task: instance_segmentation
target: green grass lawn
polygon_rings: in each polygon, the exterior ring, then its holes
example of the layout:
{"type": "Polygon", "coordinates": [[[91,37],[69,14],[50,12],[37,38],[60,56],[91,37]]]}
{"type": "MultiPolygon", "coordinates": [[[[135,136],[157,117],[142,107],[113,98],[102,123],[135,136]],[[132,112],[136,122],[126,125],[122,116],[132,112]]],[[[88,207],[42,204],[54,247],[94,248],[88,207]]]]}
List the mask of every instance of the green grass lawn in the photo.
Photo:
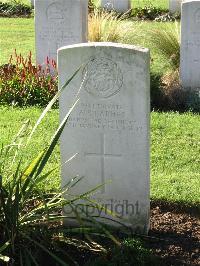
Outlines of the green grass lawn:
{"type": "MultiPolygon", "coordinates": [[[[29,0],[16,0],[16,2],[23,3],[27,5],[30,5],[31,1],[29,0]]],[[[0,1],[6,3],[10,3],[14,0],[2,0],[0,1]]]]}
{"type": "Polygon", "coordinates": [[[130,1],[132,2],[132,8],[137,7],[151,6],[158,7],[156,8],[168,9],[169,7],[169,0],[134,0],[130,1]]]}
{"type": "MultiPolygon", "coordinates": [[[[2,143],[4,146],[12,142],[13,138],[17,133],[20,129],[26,120],[30,119],[32,127],[42,112],[42,109],[36,108],[18,108],[4,107],[0,107],[0,147],[2,143]]],[[[44,120],[44,121],[35,134],[32,142],[30,147],[23,155],[24,160],[25,164],[30,163],[31,157],[32,159],[37,156],[38,152],[45,148],[48,144],[55,130],[58,125],[58,110],[51,110],[48,115],[48,119],[44,120]]],[[[47,169],[54,169],[55,165],[59,165],[60,158],[59,155],[59,148],[57,148],[49,161],[47,165],[47,169]]],[[[53,180],[46,189],[51,189],[57,187],[58,189],[60,182],[60,178],[59,180],[60,172],[59,168],[54,174],[53,180]]]]}
{"type": "MultiPolygon", "coordinates": [[[[151,117],[151,197],[154,199],[165,199],[169,201],[178,201],[190,203],[199,202],[200,194],[199,188],[200,184],[200,161],[199,157],[200,151],[200,138],[199,134],[200,130],[200,121],[199,116],[191,113],[180,114],[176,113],[162,113],[152,112],[151,117]]],[[[16,108],[0,107],[0,143],[7,144],[12,140],[12,138],[18,131],[25,120],[30,119],[33,126],[42,110],[38,108],[28,108],[24,109],[16,108]]],[[[28,150],[23,156],[26,162],[30,161],[30,158],[36,156],[37,152],[43,149],[50,139],[54,131],[58,125],[58,110],[52,110],[38,130],[33,139],[32,144],[28,150]]],[[[59,160],[60,162],[59,148],[57,147],[52,157],[47,166],[47,171],[58,165],[58,169],[52,176],[48,184],[44,184],[45,189],[54,189],[59,187],[60,181],[60,169],[59,160]]]]}
{"type": "Polygon", "coordinates": [[[15,48],[16,50],[17,48],[17,52],[23,54],[21,55],[27,56],[30,50],[32,52],[35,59],[34,37],[34,20],[32,19],[16,18],[0,18],[0,65],[8,62],[10,55],[13,54],[15,48]]]}

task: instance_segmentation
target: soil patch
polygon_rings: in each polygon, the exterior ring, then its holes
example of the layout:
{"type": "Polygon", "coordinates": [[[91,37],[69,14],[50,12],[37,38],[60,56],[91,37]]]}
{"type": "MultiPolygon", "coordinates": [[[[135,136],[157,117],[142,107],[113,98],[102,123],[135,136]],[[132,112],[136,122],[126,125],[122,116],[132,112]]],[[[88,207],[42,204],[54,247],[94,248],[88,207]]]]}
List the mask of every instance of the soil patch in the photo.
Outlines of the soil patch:
{"type": "Polygon", "coordinates": [[[198,206],[190,206],[182,205],[179,203],[168,203],[160,201],[156,202],[155,201],[151,203],[151,228],[149,233],[149,237],[147,242],[147,246],[151,249],[155,255],[162,258],[162,265],[200,265],[200,214],[198,206]]]}

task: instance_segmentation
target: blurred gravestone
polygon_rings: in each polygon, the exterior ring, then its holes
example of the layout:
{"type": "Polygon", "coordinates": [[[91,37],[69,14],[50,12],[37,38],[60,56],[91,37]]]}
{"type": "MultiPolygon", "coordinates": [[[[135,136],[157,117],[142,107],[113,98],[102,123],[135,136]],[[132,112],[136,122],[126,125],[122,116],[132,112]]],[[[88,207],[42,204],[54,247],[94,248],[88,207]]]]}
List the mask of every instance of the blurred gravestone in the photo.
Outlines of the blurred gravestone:
{"type": "MultiPolygon", "coordinates": [[[[70,193],[79,194],[86,192],[100,184],[104,184],[92,197],[106,208],[103,212],[102,208],[96,212],[90,209],[90,215],[102,214],[107,217],[110,209],[124,219],[120,221],[131,227],[135,231],[147,234],[149,226],[149,128],[150,101],[149,96],[150,91],[149,78],[149,53],[148,49],[127,45],[112,43],[91,43],[87,44],[73,45],[59,49],[58,56],[59,84],[60,88],[78,67],[83,64],[83,68],[74,79],[70,85],[62,94],[60,98],[60,115],[61,121],[65,116],[67,111],[78,94],[79,101],[72,113],[61,137],[62,179],[62,187],[66,185],[72,177],[79,176],[85,178],[77,184],[70,193]],[[79,154],[68,164],[63,163],[77,152],[79,154]],[[79,92],[81,82],[82,86],[79,92]]],[[[65,214],[72,215],[69,209],[65,207],[65,214]]]]}
{"type": "Polygon", "coordinates": [[[181,12],[181,3],[184,1],[182,0],[169,0],[169,9],[170,13],[181,12]]]}
{"type": "Polygon", "coordinates": [[[194,0],[192,1],[184,1],[182,4],[181,32],[181,53],[180,68],[182,87],[190,89],[195,89],[200,88],[200,1],[194,0]]]}
{"type": "Polygon", "coordinates": [[[101,7],[106,9],[109,10],[114,10],[118,12],[124,12],[128,11],[131,7],[130,2],[130,0],[101,0],[101,7]]]}
{"type": "Polygon", "coordinates": [[[36,46],[36,62],[39,64],[43,64],[46,60],[47,57],[56,60],[57,58],[57,49],[63,46],[87,41],[87,24],[88,2],[87,0],[35,0],[35,24],[36,46]]]}

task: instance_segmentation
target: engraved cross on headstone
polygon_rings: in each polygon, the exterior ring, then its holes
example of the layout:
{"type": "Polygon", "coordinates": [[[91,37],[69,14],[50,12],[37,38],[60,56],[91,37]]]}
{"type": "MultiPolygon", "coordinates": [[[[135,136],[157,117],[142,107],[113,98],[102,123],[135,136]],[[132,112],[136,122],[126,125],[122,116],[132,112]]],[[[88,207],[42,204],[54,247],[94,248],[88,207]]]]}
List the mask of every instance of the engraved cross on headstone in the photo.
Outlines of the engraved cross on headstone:
{"type": "Polygon", "coordinates": [[[101,144],[100,144],[101,146],[100,153],[85,153],[85,156],[89,156],[92,157],[96,156],[100,158],[101,162],[101,181],[104,185],[102,187],[102,193],[105,193],[105,184],[106,180],[105,171],[105,158],[118,158],[123,156],[120,154],[106,153],[105,144],[105,134],[101,134],[101,144]]]}

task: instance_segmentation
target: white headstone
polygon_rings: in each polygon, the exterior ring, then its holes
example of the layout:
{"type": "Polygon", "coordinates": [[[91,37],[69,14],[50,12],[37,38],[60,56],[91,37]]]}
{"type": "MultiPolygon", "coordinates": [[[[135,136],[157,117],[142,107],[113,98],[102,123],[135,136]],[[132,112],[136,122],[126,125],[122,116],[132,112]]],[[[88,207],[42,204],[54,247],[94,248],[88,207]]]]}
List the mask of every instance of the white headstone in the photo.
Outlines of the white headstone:
{"type": "Polygon", "coordinates": [[[192,1],[184,1],[182,4],[182,8],[181,31],[181,59],[180,64],[181,80],[183,88],[190,88],[195,89],[200,88],[200,1],[194,0],[192,1]]]}
{"type": "Polygon", "coordinates": [[[184,1],[182,0],[169,0],[169,9],[170,13],[181,12],[181,3],[184,1]]]}
{"type": "Polygon", "coordinates": [[[131,7],[130,2],[130,0],[101,0],[101,7],[106,9],[109,10],[114,10],[120,12],[124,12],[128,11],[131,7]]]}
{"type": "MultiPolygon", "coordinates": [[[[112,210],[124,219],[124,223],[140,233],[147,233],[149,225],[149,207],[150,203],[149,194],[149,126],[150,100],[149,64],[150,58],[148,49],[127,45],[112,43],[90,43],[88,44],[72,45],[59,49],[58,54],[59,86],[61,87],[77,68],[82,64],[84,66],[69,86],[62,94],[60,100],[60,118],[63,119],[67,111],[76,97],[81,98],[72,113],[62,135],[61,140],[62,180],[63,187],[73,177],[77,176],[84,177],[82,181],[77,184],[70,193],[78,194],[86,192],[101,184],[105,184],[92,196],[106,208],[104,215],[108,215],[108,210],[112,210]],[[63,163],[77,152],[79,154],[68,164],[63,163]],[[80,85],[83,80],[82,87],[79,92],[80,85]]],[[[90,215],[95,214],[90,208],[90,215]]],[[[67,208],[65,212],[72,215],[67,208]]],[[[102,209],[98,214],[103,213],[102,209]]]]}
{"type": "Polygon", "coordinates": [[[46,60],[47,56],[51,59],[57,60],[57,49],[63,46],[87,41],[87,24],[88,4],[88,0],[35,0],[35,21],[36,55],[36,62],[39,64],[43,64],[46,60]]]}

